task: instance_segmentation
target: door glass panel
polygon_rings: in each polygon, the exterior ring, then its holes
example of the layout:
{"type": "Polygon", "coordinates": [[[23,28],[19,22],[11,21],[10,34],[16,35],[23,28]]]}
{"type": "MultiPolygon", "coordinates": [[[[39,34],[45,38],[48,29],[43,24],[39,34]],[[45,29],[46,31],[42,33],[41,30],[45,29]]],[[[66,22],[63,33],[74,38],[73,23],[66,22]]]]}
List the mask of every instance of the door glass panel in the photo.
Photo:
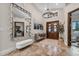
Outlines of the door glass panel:
{"type": "Polygon", "coordinates": [[[51,23],[49,24],[48,25],[48,32],[57,32],[57,23],[51,23]]]}
{"type": "Polygon", "coordinates": [[[57,32],[57,23],[54,23],[52,24],[53,28],[52,26],[53,32],[57,32]]]}
{"type": "Polygon", "coordinates": [[[48,27],[48,32],[51,32],[51,24],[49,24],[48,27]]]}
{"type": "Polygon", "coordinates": [[[57,28],[55,24],[54,27],[54,32],[57,32],[57,28]]]}
{"type": "Polygon", "coordinates": [[[48,32],[51,32],[51,28],[48,28],[48,32]]]}

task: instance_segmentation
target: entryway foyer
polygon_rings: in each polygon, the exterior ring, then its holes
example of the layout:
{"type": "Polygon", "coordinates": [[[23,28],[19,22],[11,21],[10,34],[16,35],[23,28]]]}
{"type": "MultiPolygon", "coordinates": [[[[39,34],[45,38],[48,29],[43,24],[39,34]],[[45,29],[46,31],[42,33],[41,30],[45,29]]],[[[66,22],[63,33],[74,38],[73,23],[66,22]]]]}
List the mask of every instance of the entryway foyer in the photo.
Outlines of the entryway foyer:
{"type": "Polygon", "coordinates": [[[78,36],[79,28],[79,5],[77,2],[76,4],[72,3],[5,3],[3,4],[4,3],[0,4],[0,15],[1,13],[0,18],[0,55],[17,56],[76,56],[74,55],[78,56],[79,54],[79,34],[78,36]],[[74,44],[77,43],[76,45],[74,44]]]}

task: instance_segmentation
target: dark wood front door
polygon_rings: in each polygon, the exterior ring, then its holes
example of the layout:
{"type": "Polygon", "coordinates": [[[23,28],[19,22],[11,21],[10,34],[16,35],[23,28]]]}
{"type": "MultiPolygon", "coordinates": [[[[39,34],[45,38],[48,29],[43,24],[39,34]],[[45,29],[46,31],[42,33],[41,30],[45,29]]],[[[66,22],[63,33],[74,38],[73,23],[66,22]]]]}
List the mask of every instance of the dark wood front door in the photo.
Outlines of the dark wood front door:
{"type": "Polygon", "coordinates": [[[47,28],[47,38],[52,39],[59,39],[59,32],[58,31],[59,21],[53,21],[51,22],[47,22],[47,26],[46,24],[47,28]]]}

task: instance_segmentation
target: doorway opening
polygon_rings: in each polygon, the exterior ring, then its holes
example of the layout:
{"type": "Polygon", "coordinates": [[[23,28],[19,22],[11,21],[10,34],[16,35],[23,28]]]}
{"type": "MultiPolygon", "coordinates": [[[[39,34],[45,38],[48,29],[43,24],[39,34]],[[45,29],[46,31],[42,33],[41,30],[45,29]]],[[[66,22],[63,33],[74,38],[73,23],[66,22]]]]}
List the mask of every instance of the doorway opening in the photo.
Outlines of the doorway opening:
{"type": "Polygon", "coordinates": [[[71,45],[78,46],[79,46],[79,8],[76,9],[68,13],[68,46],[73,46],[71,45]]]}

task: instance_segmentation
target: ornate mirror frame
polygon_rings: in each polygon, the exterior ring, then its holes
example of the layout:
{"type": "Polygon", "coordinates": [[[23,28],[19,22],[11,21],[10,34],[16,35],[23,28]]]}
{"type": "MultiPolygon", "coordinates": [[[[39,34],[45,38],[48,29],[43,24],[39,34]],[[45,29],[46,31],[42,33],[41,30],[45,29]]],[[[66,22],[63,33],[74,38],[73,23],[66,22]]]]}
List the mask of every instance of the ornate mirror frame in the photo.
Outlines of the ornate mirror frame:
{"type": "MultiPolygon", "coordinates": [[[[14,39],[15,35],[14,34],[14,23],[13,18],[14,20],[13,13],[13,9],[14,7],[23,12],[29,15],[30,18],[25,17],[25,21],[28,22],[29,20],[29,31],[27,32],[25,33],[28,33],[28,36],[31,36],[31,13],[26,10],[20,6],[14,3],[10,3],[10,14],[11,12],[10,19],[10,35],[11,39],[14,39]]],[[[27,27],[26,30],[27,31],[27,27]]],[[[27,24],[27,26],[28,26],[28,25],[27,24]]]]}

